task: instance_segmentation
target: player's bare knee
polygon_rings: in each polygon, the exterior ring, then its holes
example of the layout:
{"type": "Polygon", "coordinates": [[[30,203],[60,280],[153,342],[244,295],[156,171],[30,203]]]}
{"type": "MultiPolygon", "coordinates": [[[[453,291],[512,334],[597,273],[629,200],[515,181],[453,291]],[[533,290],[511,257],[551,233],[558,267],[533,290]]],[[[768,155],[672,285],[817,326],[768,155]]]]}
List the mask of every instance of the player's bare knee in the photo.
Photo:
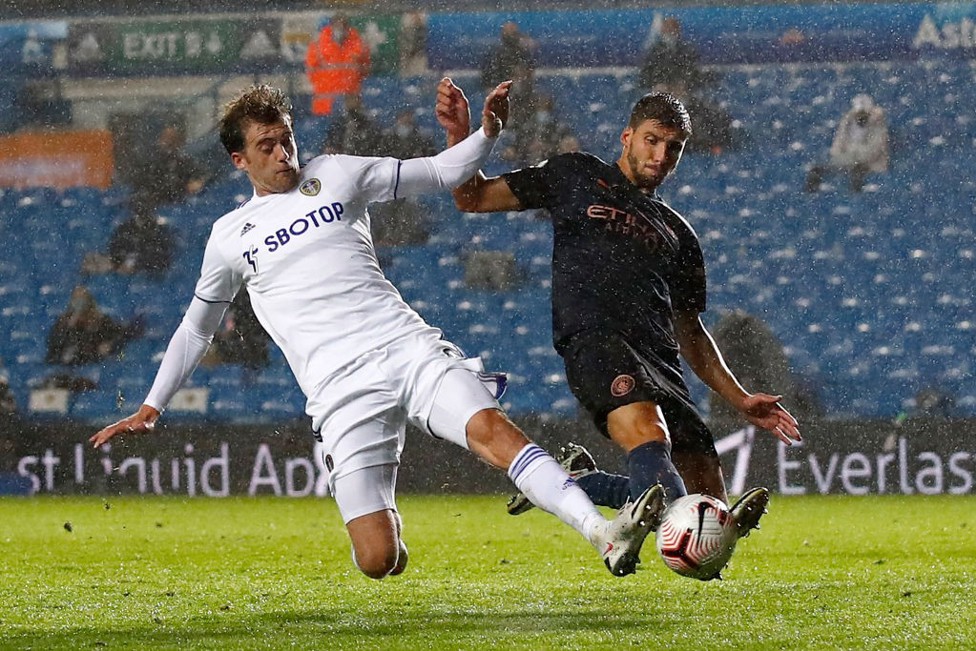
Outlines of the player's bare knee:
{"type": "Polygon", "coordinates": [[[352,554],[354,563],[359,570],[371,578],[380,579],[390,574],[396,568],[400,545],[399,532],[400,526],[399,515],[391,509],[385,509],[350,520],[346,525],[352,545],[352,554]]]}
{"type": "Polygon", "coordinates": [[[359,567],[360,571],[366,576],[372,579],[379,580],[383,579],[390,575],[396,566],[394,565],[385,564],[369,567],[359,567]]]}
{"type": "Polygon", "coordinates": [[[391,574],[398,566],[399,551],[397,546],[390,546],[368,546],[364,549],[354,549],[353,558],[356,567],[367,577],[375,579],[382,579],[391,574]]]}

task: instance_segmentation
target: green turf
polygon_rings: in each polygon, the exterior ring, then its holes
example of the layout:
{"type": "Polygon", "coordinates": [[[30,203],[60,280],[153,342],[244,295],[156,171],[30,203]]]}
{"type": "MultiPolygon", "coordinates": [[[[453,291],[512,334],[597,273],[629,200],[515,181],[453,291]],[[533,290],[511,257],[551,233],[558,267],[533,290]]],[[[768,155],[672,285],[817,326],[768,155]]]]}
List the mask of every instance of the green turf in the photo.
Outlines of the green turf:
{"type": "Polygon", "coordinates": [[[44,498],[0,500],[0,648],[345,649],[839,649],[976,648],[976,497],[775,497],[762,530],[741,543],[723,582],[700,583],[669,573],[649,547],[638,575],[619,579],[608,574],[594,551],[569,529],[538,511],[514,518],[505,514],[501,497],[404,497],[400,499],[411,556],[406,574],[377,583],[353,570],[344,530],[331,501],[243,498],[223,500],[44,498]]]}

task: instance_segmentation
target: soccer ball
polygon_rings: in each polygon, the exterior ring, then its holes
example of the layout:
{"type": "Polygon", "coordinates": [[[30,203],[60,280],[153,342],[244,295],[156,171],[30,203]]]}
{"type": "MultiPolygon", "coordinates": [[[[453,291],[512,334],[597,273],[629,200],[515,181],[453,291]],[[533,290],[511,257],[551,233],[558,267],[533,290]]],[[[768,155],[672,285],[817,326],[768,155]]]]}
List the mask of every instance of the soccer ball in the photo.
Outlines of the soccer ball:
{"type": "Polygon", "coordinates": [[[733,553],[738,538],[735,523],[726,505],[719,500],[702,494],[690,494],[675,500],[666,510],[656,534],[657,549],[665,564],[672,570],[680,575],[705,581],[721,577],[720,572],[725,567],[733,553]]]}

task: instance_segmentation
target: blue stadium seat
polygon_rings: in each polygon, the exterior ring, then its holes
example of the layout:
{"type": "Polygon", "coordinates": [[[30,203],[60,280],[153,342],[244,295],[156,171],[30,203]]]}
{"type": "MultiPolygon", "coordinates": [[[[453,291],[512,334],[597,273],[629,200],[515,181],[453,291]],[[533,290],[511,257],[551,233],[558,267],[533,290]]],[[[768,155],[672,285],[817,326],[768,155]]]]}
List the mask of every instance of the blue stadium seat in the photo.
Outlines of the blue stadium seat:
{"type": "MultiPolygon", "coordinates": [[[[763,317],[782,340],[797,371],[819,383],[831,416],[891,417],[925,384],[943,383],[955,393],[958,413],[976,416],[976,390],[967,361],[973,354],[972,280],[976,245],[971,206],[976,184],[967,173],[976,134],[974,74],[968,62],[947,60],[828,66],[770,66],[723,70],[716,92],[750,137],[743,148],[717,156],[687,153],[675,179],[662,187],[662,194],[688,218],[701,235],[709,270],[710,318],[724,309],[745,308],[763,317]],[[892,131],[892,171],[878,181],[880,191],[851,196],[840,181],[829,191],[808,196],[801,191],[807,165],[826,156],[835,123],[853,94],[867,88],[887,111],[892,131]]],[[[470,352],[487,354],[490,365],[513,372],[512,394],[505,398],[517,414],[574,415],[576,406],[560,376],[562,363],[552,350],[549,295],[552,230],[548,221],[529,214],[461,215],[446,195],[419,199],[433,226],[428,245],[384,249],[383,267],[410,304],[470,352]],[[526,286],[504,293],[472,292],[464,287],[464,253],[484,248],[511,250],[526,273],[526,286]]],[[[49,370],[43,363],[45,334],[68,298],[83,253],[105,248],[113,226],[128,215],[128,190],[120,185],[110,190],[1,190],[0,201],[0,353],[12,378],[37,383],[49,370]],[[64,237],[51,238],[52,214],[64,237]]],[[[251,194],[246,181],[238,172],[214,183],[201,196],[163,210],[181,236],[175,268],[160,282],[139,278],[92,277],[83,279],[110,313],[122,319],[144,313],[149,327],[144,337],[128,345],[123,365],[106,373],[104,391],[143,394],[151,381],[159,355],[188,302],[212,221],[251,194]]],[[[537,78],[538,89],[553,96],[561,116],[573,125],[586,148],[612,161],[617,153],[619,128],[636,94],[632,74],[545,74],[537,78]]],[[[214,408],[204,419],[278,421],[303,405],[280,355],[245,388],[238,374],[200,368],[192,382],[212,387],[214,408]]],[[[405,106],[418,108],[422,124],[439,132],[430,110],[428,81],[370,78],[364,92],[368,106],[383,121],[405,106]]],[[[323,123],[299,119],[299,137],[307,153],[320,145],[323,123]]],[[[104,415],[95,396],[86,396],[71,408],[80,419],[104,415]]],[[[488,171],[506,171],[510,165],[495,158],[488,171]]],[[[302,111],[308,98],[295,98],[302,111]]]]}

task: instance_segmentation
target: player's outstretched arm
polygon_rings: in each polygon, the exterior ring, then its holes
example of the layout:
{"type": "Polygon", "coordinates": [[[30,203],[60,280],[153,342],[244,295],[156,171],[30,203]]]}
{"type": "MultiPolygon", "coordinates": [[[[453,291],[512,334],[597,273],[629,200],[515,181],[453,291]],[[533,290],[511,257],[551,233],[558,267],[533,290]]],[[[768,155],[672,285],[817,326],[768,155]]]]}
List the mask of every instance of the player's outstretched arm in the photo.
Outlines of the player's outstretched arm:
{"type": "MultiPolygon", "coordinates": [[[[452,192],[457,209],[467,212],[487,212],[521,210],[520,204],[502,177],[488,178],[479,170],[473,177],[452,192]]],[[[448,146],[453,146],[468,136],[470,129],[470,110],[468,101],[462,90],[445,78],[438,87],[437,114],[439,123],[445,129],[448,146]]],[[[500,84],[486,97],[481,118],[483,128],[488,136],[496,135],[508,121],[510,104],[509,97],[512,82],[508,81],[500,84]]]]}
{"type": "Polygon", "coordinates": [[[755,393],[747,396],[740,405],[736,405],[741,414],[751,423],[769,431],[787,445],[791,445],[802,440],[797,419],[780,404],[781,396],[762,393],[755,393]]]}
{"type": "Polygon", "coordinates": [[[752,394],[744,389],[727,365],[712,336],[705,327],[697,313],[677,313],[675,320],[675,333],[683,356],[694,373],[708,386],[731,404],[751,423],[769,431],[785,444],[790,445],[801,440],[798,422],[780,403],[782,396],[759,393],[752,394]]]}
{"type": "MultiPolygon", "coordinates": [[[[453,146],[466,138],[470,132],[470,105],[463,91],[449,78],[444,77],[438,86],[435,114],[440,125],[446,130],[448,146],[453,146]]],[[[481,117],[481,125],[488,137],[497,137],[508,121],[509,111],[509,95],[512,81],[499,83],[486,97],[481,117]]]]}
{"type": "Polygon", "coordinates": [[[497,137],[508,122],[510,102],[509,98],[512,81],[506,81],[497,85],[486,98],[484,103],[481,120],[482,127],[488,137],[497,137]]]}
{"type": "Polygon", "coordinates": [[[104,428],[88,439],[96,449],[118,435],[141,434],[152,432],[160,415],[158,410],[148,405],[143,404],[137,412],[104,428]]]}
{"type": "Polygon", "coordinates": [[[195,297],[191,302],[182,321],[175,331],[165,352],[152,386],[144,403],[136,413],[101,430],[88,440],[96,448],[118,435],[152,432],[162,411],[178,390],[190,376],[209,347],[213,335],[222,320],[226,305],[222,303],[209,303],[195,297]]]}
{"type": "Polygon", "coordinates": [[[401,160],[395,197],[412,196],[448,189],[454,189],[476,174],[488,158],[507,117],[507,100],[509,84],[500,84],[486,99],[482,119],[482,128],[472,134],[461,137],[461,133],[468,131],[469,119],[467,101],[462,91],[449,78],[443,78],[438,86],[436,111],[438,120],[445,129],[459,137],[458,142],[433,156],[401,160]]]}
{"type": "Polygon", "coordinates": [[[447,134],[447,146],[453,146],[461,141],[470,134],[470,105],[462,89],[455,85],[450,78],[445,77],[438,83],[435,114],[439,123],[447,134]]]}

